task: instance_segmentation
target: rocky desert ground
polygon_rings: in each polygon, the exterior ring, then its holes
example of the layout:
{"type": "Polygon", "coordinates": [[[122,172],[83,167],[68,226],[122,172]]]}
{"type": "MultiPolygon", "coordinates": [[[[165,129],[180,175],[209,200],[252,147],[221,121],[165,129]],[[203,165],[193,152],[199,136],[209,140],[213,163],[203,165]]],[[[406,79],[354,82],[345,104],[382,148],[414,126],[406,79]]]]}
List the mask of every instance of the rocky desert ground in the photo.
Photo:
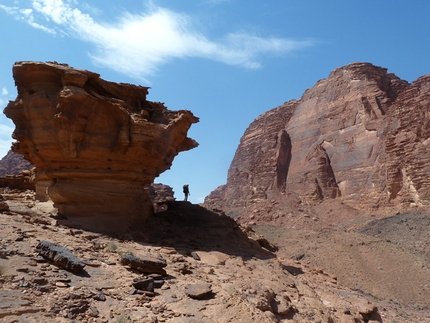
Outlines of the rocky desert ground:
{"type": "Polygon", "coordinates": [[[58,215],[50,202],[36,203],[33,191],[20,192],[3,188],[0,245],[1,290],[0,321],[5,322],[287,322],[429,322],[428,283],[428,227],[430,220],[427,214],[398,214],[392,217],[369,216],[369,221],[360,219],[359,223],[348,216],[335,220],[336,215],[344,214],[342,209],[331,213],[325,221],[322,216],[316,221],[309,210],[279,217],[271,224],[260,223],[245,227],[223,214],[186,202],[169,201],[164,207],[168,210],[153,215],[148,221],[146,227],[120,236],[109,236],[69,226],[68,220],[58,215]],[[66,269],[60,262],[42,256],[36,248],[40,241],[48,241],[66,248],[86,265],[82,272],[76,273],[66,269]],[[165,262],[164,270],[151,273],[121,260],[126,254],[146,261],[165,262]],[[330,215],[333,223],[324,228],[314,225],[319,222],[329,222],[330,215]],[[143,282],[150,280],[149,286],[143,282]]]}

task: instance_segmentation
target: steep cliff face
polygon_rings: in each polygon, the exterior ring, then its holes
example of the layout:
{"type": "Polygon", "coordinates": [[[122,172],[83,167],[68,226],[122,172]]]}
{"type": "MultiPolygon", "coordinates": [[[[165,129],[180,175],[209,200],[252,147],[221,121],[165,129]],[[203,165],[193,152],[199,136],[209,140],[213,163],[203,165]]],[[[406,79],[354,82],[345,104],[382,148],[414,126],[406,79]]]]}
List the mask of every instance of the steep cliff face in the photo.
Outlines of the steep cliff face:
{"type": "Polygon", "coordinates": [[[16,126],[13,136],[18,141],[12,146],[13,151],[21,154],[37,168],[36,192],[39,200],[50,198],[58,208],[59,212],[88,228],[100,230],[124,230],[133,223],[145,221],[152,206],[144,190],[144,185],[152,183],[155,177],[170,167],[174,158],[179,152],[191,149],[199,145],[187,136],[187,130],[199,120],[188,110],[170,111],[161,103],[146,101],[148,88],[129,84],[118,84],[102,80],[97,73],[74,69],[64,64],[28,62],[17,62],[13,68],[13,74],[18,91],[18,97],[3,110],[6,116],[12,119],[16,126]]]}
{"type": "Polygon", "coordinates": [[[285,191],[297,193],[302,200],[312,203],[337,197],[349,205],[374,208],[386,205],[430,205],[429,183],[430,167],[427,162],[430,156],[429,140],[430,136],[430,76],[424,76],[410,84],[384,69],[368,63],[353,63],[333,71],[328,78],[318,81],[315,86],[307,90],[300,99],[288,102],[259,116],[245,131],[228,172],[227,184],[218,188],[206,198],[205,204],[209,206],[230,209],[247,206],[276,196],[285,191]]]}

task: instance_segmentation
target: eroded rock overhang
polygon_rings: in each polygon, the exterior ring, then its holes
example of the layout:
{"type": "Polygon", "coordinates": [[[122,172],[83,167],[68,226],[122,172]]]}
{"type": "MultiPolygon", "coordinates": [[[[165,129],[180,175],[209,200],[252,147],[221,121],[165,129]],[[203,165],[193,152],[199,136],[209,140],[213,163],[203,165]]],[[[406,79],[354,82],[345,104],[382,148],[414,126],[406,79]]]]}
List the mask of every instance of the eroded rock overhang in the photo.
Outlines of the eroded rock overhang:
{"type": "Polygon", "coordinates": [[[123,227],[146,219],[150,213],[151,204],[144,191],[143,186],[153,182],[154,178],[169,168],[178,153],[197,147],[199,143],[186,136],[190,126],[200,120],[187,110],[169,111],[163,103],[147,101],[148,87],[104,81],[97,73],[72,68],[65,64],[33,62],[17,62],[13,67],[13,74],[18,93],[16,100],[9,103],[3,111],[15,124],[13,151],[21,154],[37,168],[37,198],[41,200],[51,198],[60,213],[89,228],[114,227],[119,224],[123,227]]]}

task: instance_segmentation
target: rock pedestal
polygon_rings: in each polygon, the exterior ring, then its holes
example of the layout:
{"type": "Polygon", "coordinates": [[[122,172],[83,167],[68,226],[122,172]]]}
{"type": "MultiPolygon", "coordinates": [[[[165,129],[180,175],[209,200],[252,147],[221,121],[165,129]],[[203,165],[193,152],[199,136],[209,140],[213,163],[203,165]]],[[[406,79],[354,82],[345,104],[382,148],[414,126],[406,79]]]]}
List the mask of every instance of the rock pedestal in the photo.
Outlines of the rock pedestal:
{"type": "Polygon", "coordinates": [[[147,87],[104,81],[98,74],[83,70],[74,69],[64,64],[31,62],[17,62],[12,69],[18,92],[17,100],[9,103],[4,112],[15,124],[13,151],[21,154],[37,168],[36,194],[39,199],[51,199],[61,214],[86,228],[101,231],[122,231],[145,220],[150,214],[152,207],[143,187],[153,182],[154,178],[169,168],[174,158],[180,152],[194,148],[199,144],[186,136],[191,124],[198,122],[198,118],[188,110],[170,111],[162,103],[146,101],[147,87]]]}

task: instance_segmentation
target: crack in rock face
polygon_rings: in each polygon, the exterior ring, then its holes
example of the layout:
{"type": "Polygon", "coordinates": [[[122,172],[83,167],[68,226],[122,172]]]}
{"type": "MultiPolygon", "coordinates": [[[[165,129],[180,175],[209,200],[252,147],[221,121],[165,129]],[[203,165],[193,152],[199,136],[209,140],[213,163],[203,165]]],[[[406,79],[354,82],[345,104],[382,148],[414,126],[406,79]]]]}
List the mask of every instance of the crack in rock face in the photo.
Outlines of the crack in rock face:
{"type": "Polygon", "coordinates": [[[3,111],[15,124],[13,151],[21,154],[37,168],[36,187],[38,201],[52,200],[59,213],[67,217],[69,221],[88,229],[105,232],[122,232],[133,226],[144,223],[152,211],[152,204],[143,187],[153,182],[154,178],[171,167],[174,157],[180,152],[197,147],[199,143],[186,136],[189,128],[200,120],[187,110],[170,111],[162,103],[147,101],[148,87],[104,81],[97,73],[72,68],[65,64],[32,62],[17,62],[13,67],[13,74],[18,92],[16,100],[9,103],[3,111]]]}

